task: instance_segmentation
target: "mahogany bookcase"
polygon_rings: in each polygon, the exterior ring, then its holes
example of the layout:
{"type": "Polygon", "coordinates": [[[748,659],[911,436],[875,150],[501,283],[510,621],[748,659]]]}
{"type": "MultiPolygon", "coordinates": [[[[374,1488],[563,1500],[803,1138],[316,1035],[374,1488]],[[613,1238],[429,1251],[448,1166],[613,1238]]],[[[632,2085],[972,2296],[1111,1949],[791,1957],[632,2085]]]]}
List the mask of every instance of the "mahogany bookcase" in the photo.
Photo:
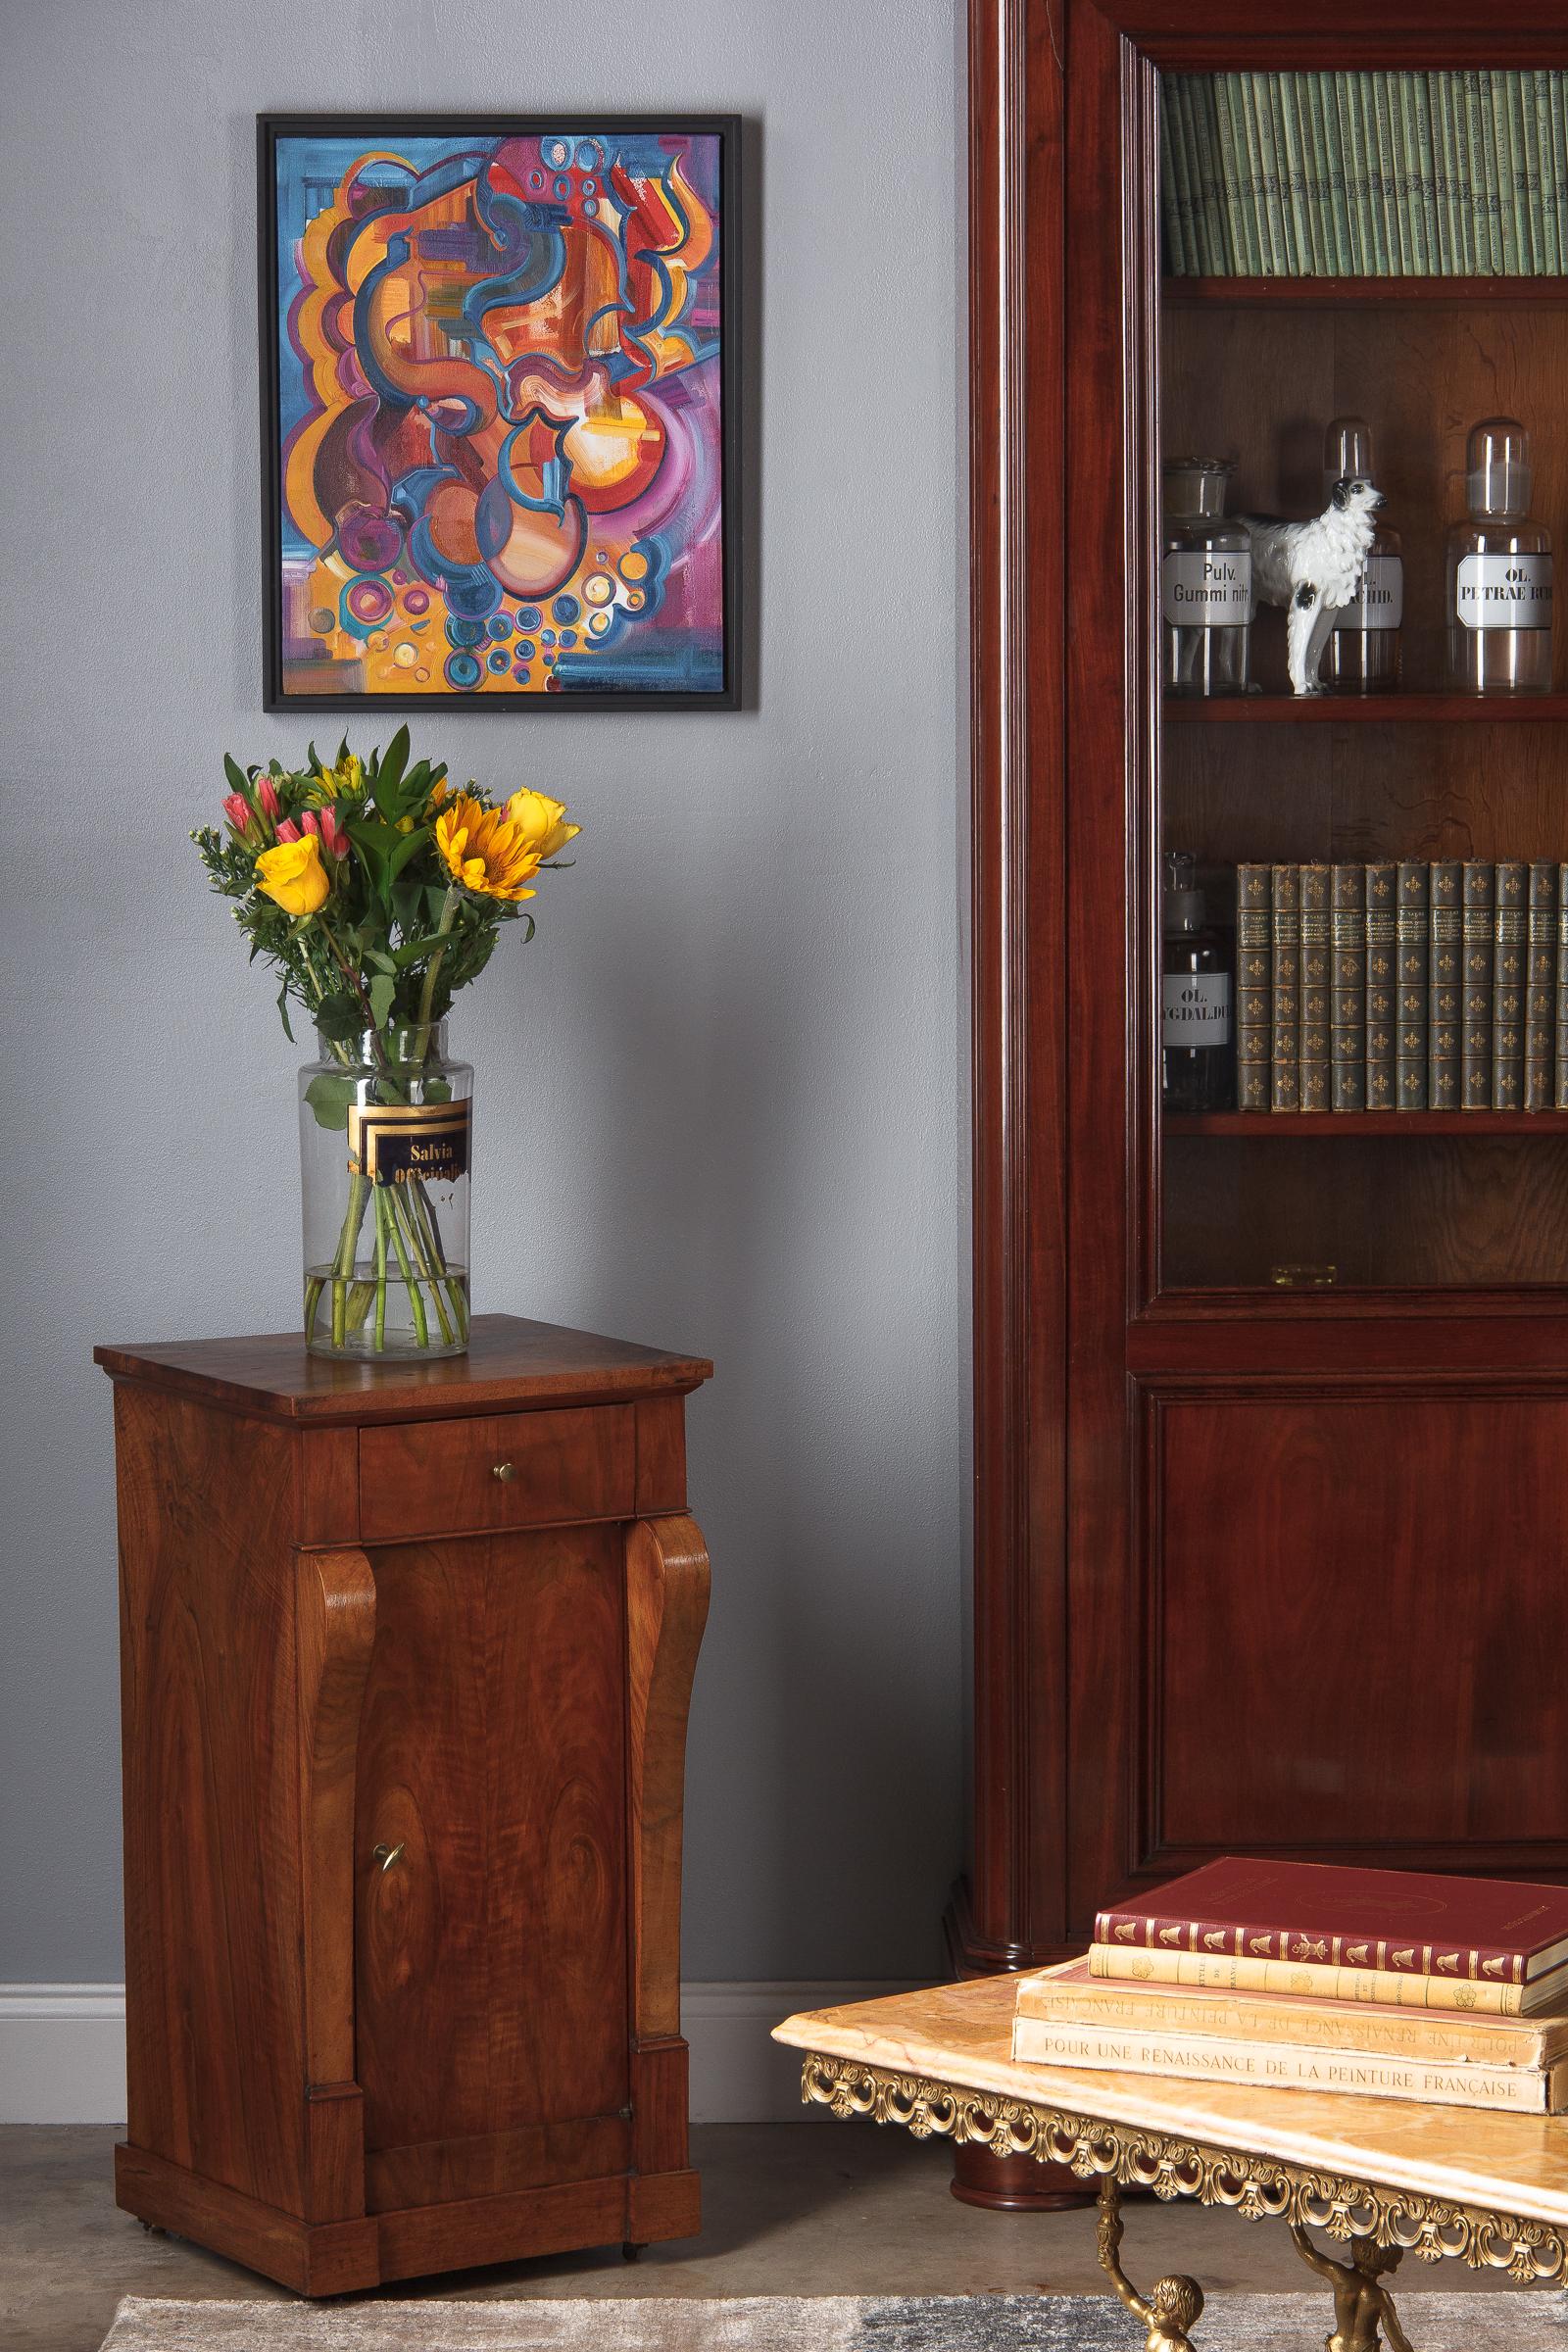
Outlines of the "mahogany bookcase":
{"type": "MultiPolygon", "coordinates": [[[[1161,72],[1568,67],[1568,8],[1325,1],[1294,13],[1253,0],[974,0],[970,21],[973,1143],[975,1389],[973,1845],[948,1923],[958,1972],[1038,1966],[1084,1946],[1096,1907],[1228,1850],[1568,1880],[1568,1117],[1544,1113],[1160,1116],[1158,1010],[1160,852],[1189,846],[1202,860],[1568,856],[1568,631],[1558,624],[1553,694],[1528,702],[1472,701],[1442,690],[1442,558],[1471,422],[1506,409],[1533,430],[1539,515],[1568,539],[1568,279],[1178,279],[1161,274],[1157,128],[1161,72]],[[1282,640],[1259,634],[1261,693],[1243,701],[1161,705],[1156,578],[1161,455],[1236,456],[1233,507],[1317,512],[1323,426],[1347,409],[1368,416],[1406,564],[1404,681],[1397,695],[1293,702],[1283,691],[1282,640]],[[1278,1288],[1279,1264],[1335,1264],[1331,1288],[1278,1288]]],[[[991,2203],[1038,2202],[1039,2169],[965,2150],[957,2191],[991,2203]]]]}

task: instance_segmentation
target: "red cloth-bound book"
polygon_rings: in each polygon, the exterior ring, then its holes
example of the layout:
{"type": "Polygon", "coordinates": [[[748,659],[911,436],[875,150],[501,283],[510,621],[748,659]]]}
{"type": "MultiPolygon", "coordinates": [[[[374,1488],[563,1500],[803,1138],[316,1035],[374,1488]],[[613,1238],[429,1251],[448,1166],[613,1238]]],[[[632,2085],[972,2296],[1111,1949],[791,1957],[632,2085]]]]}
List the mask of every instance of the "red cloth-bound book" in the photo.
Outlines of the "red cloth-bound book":
{"type": "Polygon", "coordinates": [[[1498,1983],[1528,1984],[1568,1958],[1568,1886],[1228,1857],[1172,1881],[1143,1901],[1102,1911],[1096,1921],[1096,1940],[1118,1949],[1145,1948],[1321,1964],[1498,1983]]]}

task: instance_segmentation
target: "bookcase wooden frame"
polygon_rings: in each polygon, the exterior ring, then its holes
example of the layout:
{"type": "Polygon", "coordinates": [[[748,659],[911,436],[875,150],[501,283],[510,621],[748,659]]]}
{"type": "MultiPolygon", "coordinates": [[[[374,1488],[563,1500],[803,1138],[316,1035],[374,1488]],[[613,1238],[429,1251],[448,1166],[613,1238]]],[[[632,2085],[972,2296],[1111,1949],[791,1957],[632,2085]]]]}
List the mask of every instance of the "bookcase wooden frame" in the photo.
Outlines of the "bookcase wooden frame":
{"type": "MultiPolygon", "coordinates": [[[[1218,1412],[1316,1414],[1325,1431],[1380,1382],[1403,1394],[1414,1416],[1410,1475],[1437,1478],[1465,1412],[1503,1401],[1530,1414],[1568,1409],[1568,1293],[1537,1286],[1285,1293],[1161,1289],[1157,1038],[1146,974],[1158,940],[1155,759],[1162,715],[1188,730],[1241,725],[1260,750],[1323,725],[1551,726],[1568,714],[1568,696],[1487,708],[1442,692],[1294,705],[1274,698],[1160,709],[1147,568],[1158,508],[1154,352],[1160,296],[1154,123],[1160,71],[1568,67],[1568,0],[1486,12],[1453,0],[1393,0],[1371,20],[1348,0],[1327,0],[1295,24],[1250,0],[971,0],[969,45],[973,1244],[975,1462],[973,1582],[973,1840],[948,1925],[959,1973],[1047,1963],[1077,1947],[1101,1899],[1150,1884],[1191,1848],[1141,1845],[1152,1761],[1142,1698],[1160,1644],[1151,1548],[1175,1504],[1138,1435],[1151,1394],[1175,1383],[1218,1412]]],[[[1568,304],[1568,280],[1169,280],[1168,302],[1186,311],[1405,305],[1410,316],[1499,302],[1547,318],[1568,304]]],[[[1271,1839],[1239,1816],[1235,1843],[1330,1859],[1500,1869],[1499,1840],[1353,1835],[1341,1803],[1310,1836],[1293,1819],[1271,1839]]],[[[1470,1113],[1454,1149],[1552,1150],[1560,1119],[1470,1113]]],[[[1509,1847],[1511,1875],[1568,1875],[1568,1813],[1552,1837],[1525,1833],[1509,1847]]],[[[1546,1494],[1508,1497],[1510,1556],[1539,1559],[1552,1506],[1546,1494]]],[[[1237,1544],[1263,1545],[1269,1531],[1240,1492],[1235,1525],[1214,1531],[1232,1600],[1245,1585],[1237,1544]]],[[[1453,1733],[1483,1778],[1496,1772],[1496,1671],[1482,1693],[1494,1719],[1453,1733]]],[[[1255,1610],[1275,1648],[1286,1604],[1258,1548],[1255,1610]]],[[[1544,1716],[1514,1727],[1530,1756],[1561,1754],[1558,1723],[1544,1716]]],[[[966,2174],[980,2201],[1014,2201],[1004,2159],[966,2174]]],[[[1419,1714],[1427,1629],[1406,1658],[1406,1701],[1419,1714]]],[[[1364,1113],[1332,1125],[1374,1144],[1387,1123],[1364,1113]]],[[[1399,1120],[1409,1141],[1440,1135],[1439,1113],[1399,1120]]],[[[1502,1614],[1539,1591],[1533,1571],[1498,1597],[1502,1614]]],[[[1485,1533],[1484,1497],[1465,1490],[1460,1516],[1485,1533]]],[[[1185,1130],[1223,1139],[1225,1116],[1185,1130]]]]}

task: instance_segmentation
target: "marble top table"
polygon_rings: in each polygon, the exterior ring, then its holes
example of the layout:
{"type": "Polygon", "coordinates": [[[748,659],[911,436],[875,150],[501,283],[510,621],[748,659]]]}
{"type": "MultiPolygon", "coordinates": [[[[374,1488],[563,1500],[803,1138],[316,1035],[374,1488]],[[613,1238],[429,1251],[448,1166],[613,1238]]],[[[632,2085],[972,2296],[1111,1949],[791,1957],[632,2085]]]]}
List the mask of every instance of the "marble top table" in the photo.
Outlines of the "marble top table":
{"type": "Polygon", "coordinates": [[[776,2029],[775,2038],[803,2051],[803,2096],[842,2117],[862,2116],[1065,2165],[1101,2189],[1101,2257],[1121,2298],[1148,2324],[1151,2352],[1185,2346],[1202,2295],[1191,2279],[1163,2279],[1144,2299],[1119,2271],[1119,2190],[1135,2186],[1290,2223],[1299,2253],[1334,2290],[1343,2352],[1374,2352],[1381,2328],[1397,2350],[1403,2341],[1384,2277],[1406,2251],[1428,2261],[1451,2256],[1523,2281],[1568,2282],[1568,2119],[1150,2076],[1118,2075],[1014,2062],[1009,2051],[1015,1981],[1004,1976],[795,2016],[776,2029]],[[1349,2262],[1334,2262],[1306,2232],[1314,2227],[1350,2249],[1349,2262]]]}

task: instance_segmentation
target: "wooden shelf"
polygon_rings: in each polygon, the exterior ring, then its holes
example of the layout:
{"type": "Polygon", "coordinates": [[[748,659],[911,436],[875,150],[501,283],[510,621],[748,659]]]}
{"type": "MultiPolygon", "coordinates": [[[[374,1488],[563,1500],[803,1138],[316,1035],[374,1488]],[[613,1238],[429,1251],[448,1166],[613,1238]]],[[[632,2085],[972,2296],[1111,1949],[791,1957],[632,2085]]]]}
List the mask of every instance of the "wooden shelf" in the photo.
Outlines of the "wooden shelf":
{"type": "Polygon", "coordinates": [[[1265,695],[1163,698],[1164,719],[1174,724],[1479,724],[1561,721],[1568,717],[1568,695],[1495,696],[1414,692],[1383,695],[1319,694],[1314,696],[1265,695]]]}
{"type": "Polygon", "coordinates": [[[1187,308],[1361,307],[1404,304],[1451,308],[1492,305],[1568,307],[1568,276],[1533,275],[1470,277],[1393,276],[1345,278],[1234,276],[1206,277],[1168,275],[1161,280],[1163,298],[1172,305],[1187,308]]]}
{"type": "Polygon", "coordinates": [[[1409,1141],[1434,1136],[1568,1136],[1568,1111],[1430,1110],[1406,1112],[1220,1112],[1204,1114],[1164,1114],[1163,1127],[1166,1135],[1225,1137],[1274,1141],[1332,1136],[1343,1138],[1396,1137],[1409,1141]]]}

